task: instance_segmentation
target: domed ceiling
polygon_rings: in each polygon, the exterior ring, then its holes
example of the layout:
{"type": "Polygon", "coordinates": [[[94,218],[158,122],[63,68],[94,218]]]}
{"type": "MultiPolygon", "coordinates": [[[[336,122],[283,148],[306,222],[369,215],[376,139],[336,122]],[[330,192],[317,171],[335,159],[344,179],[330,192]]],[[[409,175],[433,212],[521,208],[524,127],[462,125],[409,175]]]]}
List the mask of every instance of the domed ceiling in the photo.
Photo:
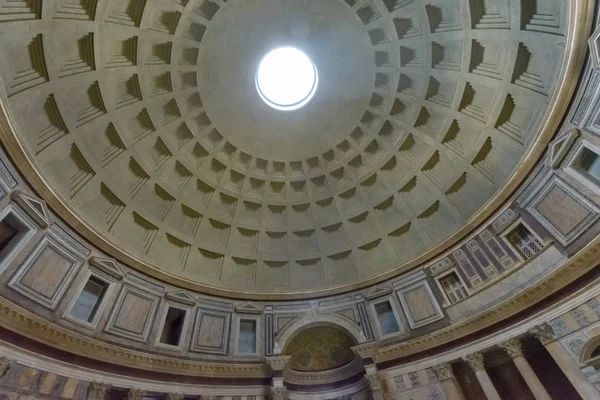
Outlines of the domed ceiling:
{"type": "Polygon", "coordinates": [[[291,356],[291,360],[287,366],[293,370],[303,372],[316,372],[323,371],[340,367],[352,361],[355,357],[351,347],[357,344],[347,334],[335,328],[323,326],[306,329],[299,334],[288,344],[284,350],[284,354],[291,356]]]}
{"type": "Polygon", "coordinates": [[[135,267],[181,285],[218,294],[253,293],[257,296],[303,296],[335,292],[371,283],[401,272],[445,248],[489,214],[515,183],[531,165],[541,127],[554,101],[555,85],[564,66],[567,8],[563,1],[453,0],[119,0],[99,1],[47,0],[0,2],[0,69],[5,109],[12,132],[3,132],[3,141],[37,190],[63,218],[104,250],[135,267]],[[267,52],[281,46],[294,46],[308,54],[318,69],[319,87],[311,103],[290,113],[271,109],[260,98],[254,85],[258,63],[267,52]]]}

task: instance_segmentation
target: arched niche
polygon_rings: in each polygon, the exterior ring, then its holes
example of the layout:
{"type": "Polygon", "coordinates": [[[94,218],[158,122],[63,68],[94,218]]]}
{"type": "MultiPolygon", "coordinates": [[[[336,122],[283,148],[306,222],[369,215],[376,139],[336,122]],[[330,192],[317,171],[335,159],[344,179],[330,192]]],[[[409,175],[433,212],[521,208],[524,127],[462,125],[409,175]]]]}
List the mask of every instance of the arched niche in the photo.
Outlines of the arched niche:
{"type": "Polygon", "coordinates": [[[277,351],[281,353],[292,339],[303,331],[310,328],[318,326],[329,326],[340,330],[344,332],[354,339],[357,345],[367,340],[363,333],[361,328],[355,323],[347,318],[334,314],[326,314],[324,315],[307,315],[293,321],[288,325],[284,327],[282,331],[278,333],[277,344],[277,351]]]}

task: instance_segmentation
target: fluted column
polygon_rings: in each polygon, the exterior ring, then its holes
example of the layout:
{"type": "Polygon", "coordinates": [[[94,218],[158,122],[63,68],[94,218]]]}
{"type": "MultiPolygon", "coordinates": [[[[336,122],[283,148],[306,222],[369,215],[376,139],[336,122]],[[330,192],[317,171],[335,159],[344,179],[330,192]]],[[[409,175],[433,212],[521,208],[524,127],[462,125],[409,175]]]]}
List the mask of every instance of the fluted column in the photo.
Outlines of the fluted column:
{"type": "Polygon", "coordinates": [[[485,369],[484,358],[483,353],[473,353],[463,358],[474,372],[488,400],[501,400],[501,399],[498,393],[485,369]]]}
{"type": "Polygon", "coordinates": [[[435,366],[432,368],[434,372],[439,380],[446,395],[447,400],[464,400],[464,396],[461,389],[457,382],[450,364],[446,363],[435,366]]]}
{"type": "Polygon", "coordinates": [[[532,329],[531,332],[544,346],[576,390],[583,400],[596,400],[600,398],[600,394],[582,373],[578,365],[575,361],[555,338],[551,326],[545,323],[532,329]]]}
{"type": "Polygon", "coordinates": [[[522,350],[522,344],[520,339],[515,338],[499,345],[509,356],[513,361],[527,385],[536,399],[537,400],[552,400],[552,399],[526,359],[524,358],[522,350]]]}
{"type": "Polygon", "coordinates": [[[91,382],[88,388],[88,395],[87,399],[90,400],[104,400],[105,397],[107,393],[110,388],[110,385],[102,383],[96,382],[91,382]]]}

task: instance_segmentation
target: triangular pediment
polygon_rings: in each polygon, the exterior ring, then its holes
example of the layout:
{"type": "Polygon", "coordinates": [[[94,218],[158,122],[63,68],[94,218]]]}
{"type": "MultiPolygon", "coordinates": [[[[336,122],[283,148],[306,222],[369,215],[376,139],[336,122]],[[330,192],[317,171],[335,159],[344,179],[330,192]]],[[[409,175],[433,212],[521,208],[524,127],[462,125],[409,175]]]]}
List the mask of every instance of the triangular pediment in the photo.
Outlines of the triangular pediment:
{"type": "Polygon", "coordinates": [[[591,36],[589,40],[590,57],[591,57],[593,68],[600,68],[600,26],[591,36]]]}
{"type": "Polygon", "coordinates": [[[252,302],[248,302],[240,305],[235,308],[236,311],[242,313],[262,313],[263,309],[254,303],[252,302]]]}
{"type": "Polygon", "coordinates": [[[99,269],[109,275],[119,280],[123,279],[125,275],[124,271],[117,262],[117,261],[111,258],[105,258],[93,257],[88,261],[91,265],[99,269]]]}
{"type": "Polygon", "coordinates": [[[562,134],[550,143],[548,147],[547,163],[549,167],[553,168],[557,168],[560,164],[571,147],[579,135],[579,131],[577,129],[573,129],[562,134]]]}
{"type": "Polygon", "coordinates": [[[373,288],[364,296],[368,299],[372,299],[386,295],[390,293],[391,293],[391,287],[385,286],[377,286],[373,288]]]}
{"type": "Polygon", "coordinates": [[[189,305],[195,305],[197,300],[185,291],[183,290],[176,290],[174,291],[168,292],[165,294],[165,298],[166,298],[173,301],[178,302],[189,305]]]}
{"type": "Polygon", "coordinates": [[[10,198],[20,205],[27,214],[30,215],[41,228],[47,228],[53,223],[46,202],[34,196],[18,190],[12,193],[10,198]]]}

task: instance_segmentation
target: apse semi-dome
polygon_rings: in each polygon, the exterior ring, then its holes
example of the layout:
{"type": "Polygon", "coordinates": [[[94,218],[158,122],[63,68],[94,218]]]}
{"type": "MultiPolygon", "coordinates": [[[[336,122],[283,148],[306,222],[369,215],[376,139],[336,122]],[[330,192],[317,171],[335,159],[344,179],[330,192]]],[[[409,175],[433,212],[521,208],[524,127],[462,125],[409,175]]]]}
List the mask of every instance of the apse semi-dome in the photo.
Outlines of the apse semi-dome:
{"type": "Polygon", "coordinates": [[[495,11],[479,5],[488,2],[396,1],[309,0],[300,2],[272,0],[236,1],[122,1],[91,7],[88,2],[53,2],[53,8],[41,10],[37,2],[16,10],[25,22],[0,30],[2,95],[14,134],[8,146],[35,188],[68,223],[98,246],[125,263],[166,281],[211,293],[265,297],[305,296],[337,292],[365,286],[395,275],[439,253],[465,235],[503,201],[530,168],[549,132],[544,122],[555,114],[555,91],[568,56],[565,52],[567,13],[558,13],[552,24],[536,20],[536,10],[524,9],[522,16],[505,7],[495,11]],[[257,66],[270,51],[294,47],[306,55],[314,69],[307,81],[313,84],[292,113],[270,108],[256,91],[262,79],[257,66]],[[29,23],[42,14],[44,25],[29,23]]]}

